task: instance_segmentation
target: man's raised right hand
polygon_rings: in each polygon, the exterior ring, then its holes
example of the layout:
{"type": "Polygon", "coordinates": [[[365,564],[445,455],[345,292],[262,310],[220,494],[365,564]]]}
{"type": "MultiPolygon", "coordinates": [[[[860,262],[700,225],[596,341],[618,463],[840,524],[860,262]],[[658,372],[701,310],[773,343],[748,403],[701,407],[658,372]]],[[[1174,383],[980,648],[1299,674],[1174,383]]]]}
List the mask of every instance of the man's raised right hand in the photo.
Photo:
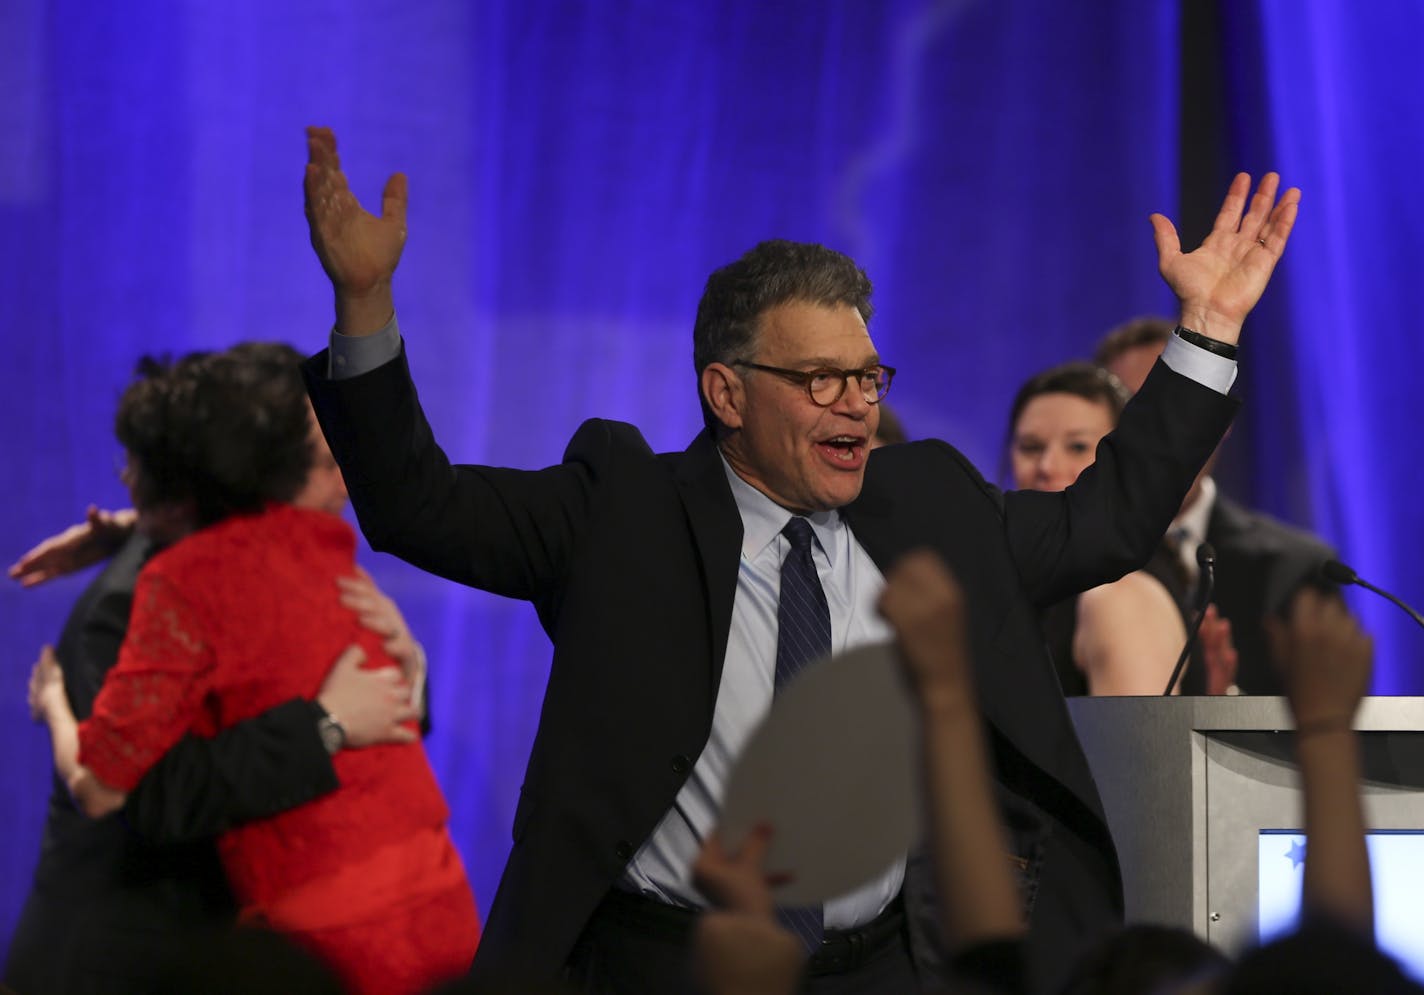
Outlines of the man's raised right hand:
{"type": "Polygon", "coordinates": [[[385,186],[380,217],[366,211],[351,191],[340,166],[335,136],[330,128],[312,126],[307,129],[308,160],[304,180],[304,198],[312,245],[335,290],[338,333],[361,336],[379,331],[393,315],[391,282],[406,240],[407,180],[403,174],[392,174],[385,186]]]}

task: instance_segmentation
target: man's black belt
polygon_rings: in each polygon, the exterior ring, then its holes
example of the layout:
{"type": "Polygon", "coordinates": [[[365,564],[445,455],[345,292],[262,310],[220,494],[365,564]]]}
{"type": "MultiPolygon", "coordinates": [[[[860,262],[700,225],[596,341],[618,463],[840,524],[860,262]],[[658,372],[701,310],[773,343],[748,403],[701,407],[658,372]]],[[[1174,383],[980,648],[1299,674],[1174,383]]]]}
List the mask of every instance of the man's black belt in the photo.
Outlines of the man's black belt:
{"type": "Polygon", "coordinates": [[[904,917],[902,899],[897,895],[892,901],[875,919],[861,926],[848,929],[826,928],[821,946],[809,958],[806,969],[807,975],[813,976],[843,973],[857,968],[873,956],[897,941],[904,929],[904,917]]]}

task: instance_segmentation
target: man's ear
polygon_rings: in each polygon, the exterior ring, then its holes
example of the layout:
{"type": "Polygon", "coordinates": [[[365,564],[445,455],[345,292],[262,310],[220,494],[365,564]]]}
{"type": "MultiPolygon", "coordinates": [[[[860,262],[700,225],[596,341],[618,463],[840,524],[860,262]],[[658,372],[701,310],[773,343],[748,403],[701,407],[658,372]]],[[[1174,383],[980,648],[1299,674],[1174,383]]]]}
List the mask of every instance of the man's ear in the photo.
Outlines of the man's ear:
{"type": "Polygon", "coordinates": [[[744,385],[739,375],[730,367],[714,361],[704,368],[700,377],[700,387],[703,399],[713,414],[726,428],[734,430],[742,426],[745,402],[744,385]]]}

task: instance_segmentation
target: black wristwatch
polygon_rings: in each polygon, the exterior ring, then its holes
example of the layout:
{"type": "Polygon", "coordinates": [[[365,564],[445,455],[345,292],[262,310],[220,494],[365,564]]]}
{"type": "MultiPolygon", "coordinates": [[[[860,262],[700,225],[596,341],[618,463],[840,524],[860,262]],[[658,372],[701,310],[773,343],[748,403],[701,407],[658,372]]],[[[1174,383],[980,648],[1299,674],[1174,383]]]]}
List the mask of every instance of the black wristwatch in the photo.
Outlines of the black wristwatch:
{"type": "Polygon", "coordinates": [[[327,712],[318,704],[318,708],[322,713],[317,723],[317,730],[323,746],[329,755],[333,756],[345,747],[347,738],[345,730],[336,716],[332,713],[327,712]]]}

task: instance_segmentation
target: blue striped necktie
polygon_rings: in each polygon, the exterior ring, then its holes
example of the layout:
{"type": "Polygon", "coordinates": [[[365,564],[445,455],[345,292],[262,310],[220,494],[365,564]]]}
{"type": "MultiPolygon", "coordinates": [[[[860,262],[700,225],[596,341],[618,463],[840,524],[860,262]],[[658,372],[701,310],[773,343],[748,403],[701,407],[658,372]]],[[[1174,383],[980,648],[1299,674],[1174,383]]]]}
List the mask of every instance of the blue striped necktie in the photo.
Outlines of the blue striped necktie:
{"type": "MultiPolygon", "coordinates": [[[[804,517],[792,517],[782,532],[792,547],[782,564],[778,616],[778,641],[774,685],[777,692],[805,666],[831,653],[831,633],[829,609],[812,556],[814,536],[810,523],[804,517]]],[[[823,910],[821,905],[798,907],[781,907],[777,909],[778,921],[793,932],[812,953],[820,946],[824,932],[823,910]]]]}

